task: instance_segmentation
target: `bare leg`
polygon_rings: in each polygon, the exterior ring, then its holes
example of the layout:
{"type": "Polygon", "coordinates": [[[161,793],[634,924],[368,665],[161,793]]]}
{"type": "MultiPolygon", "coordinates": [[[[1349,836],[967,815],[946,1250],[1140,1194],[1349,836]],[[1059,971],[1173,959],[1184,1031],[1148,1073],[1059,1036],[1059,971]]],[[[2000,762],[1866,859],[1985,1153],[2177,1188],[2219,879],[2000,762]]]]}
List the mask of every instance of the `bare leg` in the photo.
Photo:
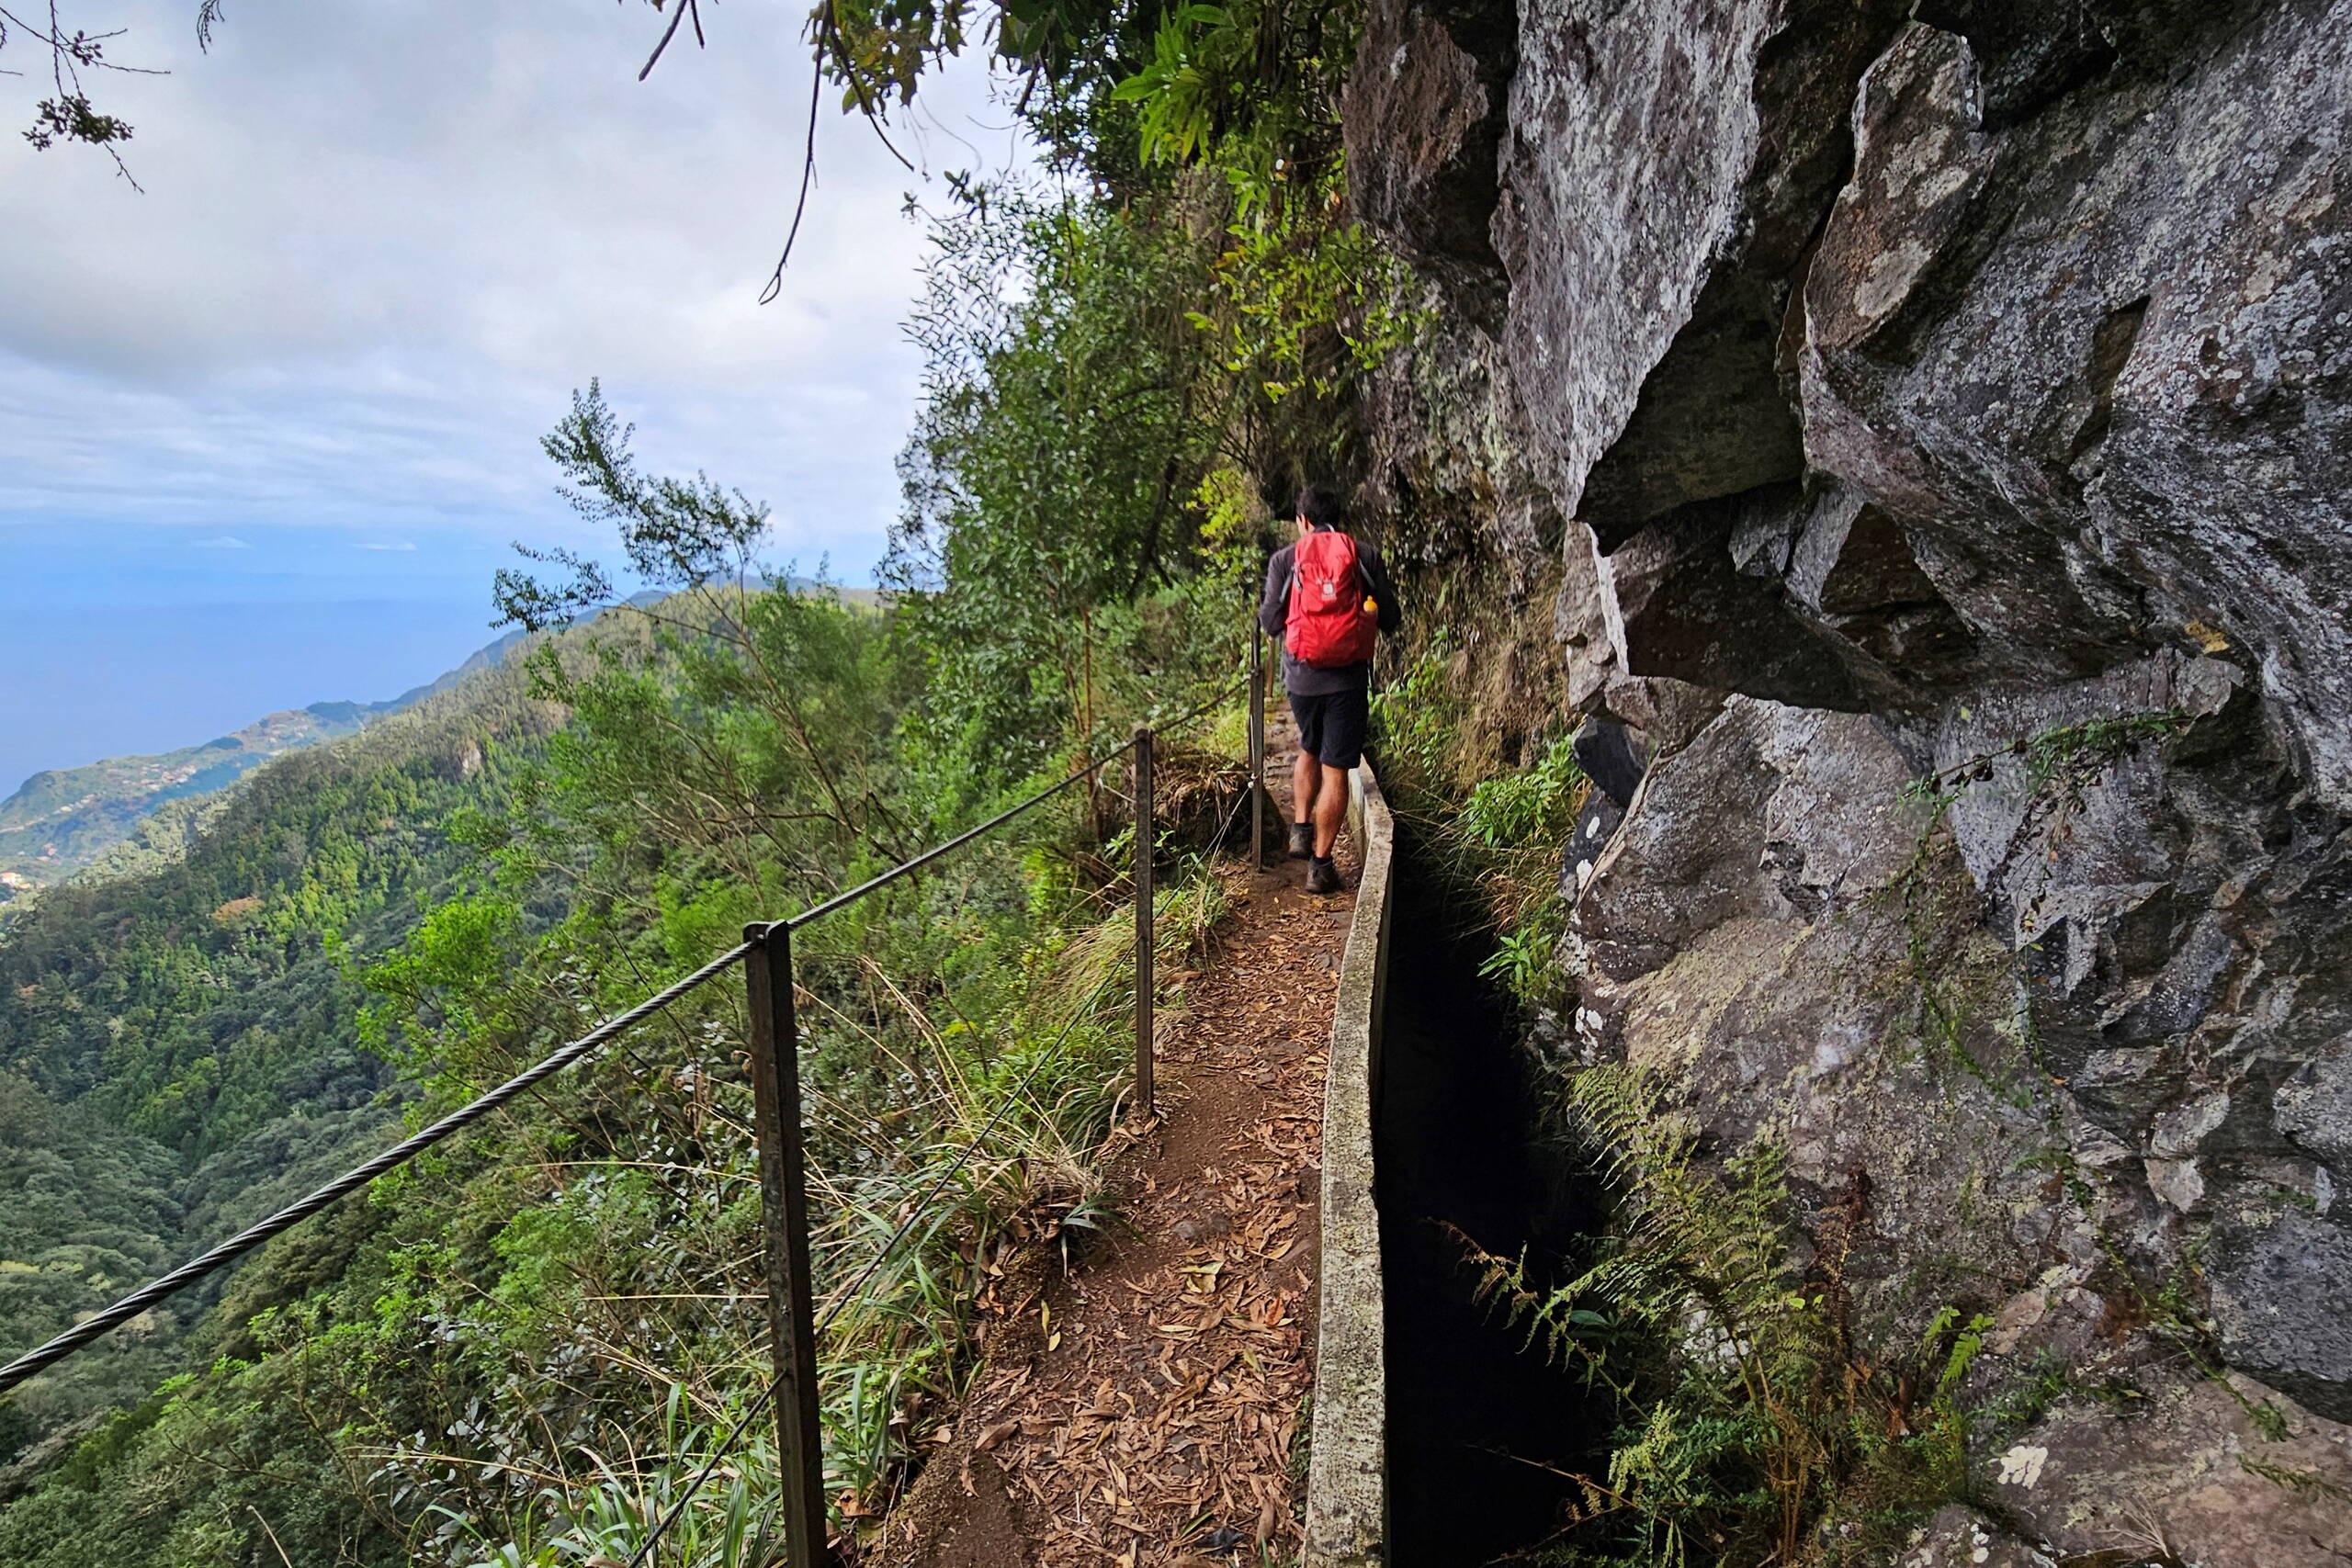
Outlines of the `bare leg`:
{"type": "Polygon", "coordinates": [[[1314,796],[1315,853],[1317,858],[1329,858],[1332,853],[1345,816],[1348,795],[1346,770],[1318,763],[1320,784],[1314,796]]]}
{"type": "Polygon", "coordinates": [[[1323,771],[1318,760],[1302,747],[1295,761],[1293,774],[1293,821],[1302,824],[1313,821],[1320,774],[1323,771]]]}

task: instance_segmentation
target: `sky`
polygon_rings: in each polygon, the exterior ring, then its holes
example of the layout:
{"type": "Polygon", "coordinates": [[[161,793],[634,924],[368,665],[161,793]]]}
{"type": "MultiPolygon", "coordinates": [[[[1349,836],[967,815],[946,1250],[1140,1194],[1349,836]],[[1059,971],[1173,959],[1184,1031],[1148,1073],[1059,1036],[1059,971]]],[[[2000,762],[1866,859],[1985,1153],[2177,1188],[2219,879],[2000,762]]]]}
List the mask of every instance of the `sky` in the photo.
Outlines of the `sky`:
{"type": "MultiPolygon", "coordinates": [[[[97,104],[135,126],[124,153],[142,195],[90,149],[32,150],[16,133],[43,84],[0,77],[0,796],[35,770],[196,743],[289,705],[386,697],[432,678],[491,638],[488,580],[516,541],[592,549],[607,542],[567,510],[537,441],[595,377],[651,471],[702,469],[773,507],[775,559],[868,581],[899,500],[893,461],[913,415],[918,360],[901,334],[925,244],[906,197],[941,203],[943,171],[1015,167],[1027,156],[982,68],[959,62],[893,130],[911,173],[826,93],[817,194],[779,299],[759,306],[797,186],[808,82],[798,2],[703,6],[708,49],[682,37],[646,83],[636,79],[662,22],[646,5],[590,0],[232,0],[209,55],[196,47],[196,0],[74,0],[68,26],[128,28],[111,57],[170,74],[94,78],[97,104]]],[[[42,65],[17,39],[0,66],[42,65]]]]}

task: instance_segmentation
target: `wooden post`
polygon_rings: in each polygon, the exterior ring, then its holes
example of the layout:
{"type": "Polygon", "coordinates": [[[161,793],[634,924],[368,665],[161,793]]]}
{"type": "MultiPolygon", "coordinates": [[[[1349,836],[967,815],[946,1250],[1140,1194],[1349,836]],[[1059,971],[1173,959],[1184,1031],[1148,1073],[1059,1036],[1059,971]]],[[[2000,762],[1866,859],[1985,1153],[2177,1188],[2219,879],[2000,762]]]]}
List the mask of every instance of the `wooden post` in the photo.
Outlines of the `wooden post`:
{"type": "Polygon", "coordinates": [[[789,925],[752,924],[745,930],[750,1051],[769,1293],[786,1568],[825,1568],[830,1563],[808,1239],[808,1225],[789,925]]]}
{"type": "Polygon", "coordinates": [[[1153,866],[1156,835],[1153,807],[1153,736],[1148,727],[1138,727],[1134,739],[1135,830],[1134,869],[1136,943],[1136,1106],[1139,1114],[1149,1116],[1155,1109],[1153,1043],[1154,981],[1153,866]]]}
{"type": "Polygon", "coordinates": [[[1253,872],[1264,870],[1263,836],[1265,748],[1265,701],[1262,633],[1253,621],[1250,629],[1249,750],[1251,773],[1249,804],[1251,818],[1250,854],[1253,872]]]}

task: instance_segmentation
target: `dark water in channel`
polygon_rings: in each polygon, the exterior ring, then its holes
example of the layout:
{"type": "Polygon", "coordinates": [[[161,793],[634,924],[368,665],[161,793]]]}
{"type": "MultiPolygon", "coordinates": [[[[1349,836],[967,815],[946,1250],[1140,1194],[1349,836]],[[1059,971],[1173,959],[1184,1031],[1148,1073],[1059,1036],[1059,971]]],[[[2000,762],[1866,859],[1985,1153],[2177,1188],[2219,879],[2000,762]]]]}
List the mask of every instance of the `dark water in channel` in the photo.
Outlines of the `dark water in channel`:
{"type": "Polygon", "coordinates": [[[1589,1471],[1606,1462],[1601,1420],[1579,1382],[1523,1344],[1527,1334],[1474,1299],[1477,1278],[1450,1224],[1495,1254],[1516,1257],[1523,1247],[1547,1276],[1574,1255],[1597,1219],[1585,1182],[1533,1134],[1533,1093],[1510,1012],[1476,972],[1492,940],[1449,918],[1399,825],[1397,909],[1422,912],[1394,920],[1375,1132],[1376,1169],[1385,1271],[1393,1568],[1473,1568],[1536,1546],[1554,1534],[1575,1485],[1559,1471],[1589,1471]]]}

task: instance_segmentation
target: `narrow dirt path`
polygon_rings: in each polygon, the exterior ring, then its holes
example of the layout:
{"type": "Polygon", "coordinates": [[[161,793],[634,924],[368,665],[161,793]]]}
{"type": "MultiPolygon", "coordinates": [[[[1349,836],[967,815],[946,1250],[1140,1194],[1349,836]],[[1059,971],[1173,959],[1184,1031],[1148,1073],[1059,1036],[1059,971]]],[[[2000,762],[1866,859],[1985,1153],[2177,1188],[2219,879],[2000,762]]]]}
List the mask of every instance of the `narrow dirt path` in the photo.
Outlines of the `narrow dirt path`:
{"type": "Polygon", "coordinates": [[[1184,980],[1182,1009],[1160,1015],[1160,1120],[1119,1158],[1113,1172],[1130,1229],[991,1333],[989,1359],[945,1439],[889,1518],[868,1561],[897,1568],[1141,1568],[1291,1561],[1299,1547],[1306,1396],[1311,1384],[1323,1087],[1335,987],[1353,894],[1315,898],[1303,891],[1305,863],[1278,861],[1270,871],[1236,879],[1234,912],[1214,956],[1184,980]]]}

